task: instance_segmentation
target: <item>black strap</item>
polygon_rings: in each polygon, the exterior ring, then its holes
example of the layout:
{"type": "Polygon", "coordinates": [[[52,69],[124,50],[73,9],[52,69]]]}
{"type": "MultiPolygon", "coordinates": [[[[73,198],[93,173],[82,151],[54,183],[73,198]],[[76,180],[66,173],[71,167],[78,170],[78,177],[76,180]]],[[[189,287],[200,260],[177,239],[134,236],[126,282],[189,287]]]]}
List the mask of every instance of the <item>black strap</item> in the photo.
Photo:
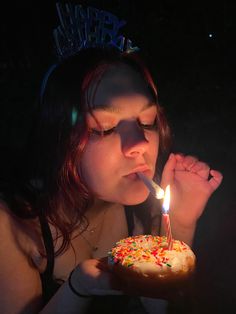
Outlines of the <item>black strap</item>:
{"type": "Polygon", "coordinates": [[[40,213],[39,217],[40,225],[41,225],[42,235],[46,252],[47,262],[47,264],[46,269],[42,275],[48,278],[52,278],[54,269],[54,249],[53,240],[50,228],[48,223],[44,215],[40,213]]]}

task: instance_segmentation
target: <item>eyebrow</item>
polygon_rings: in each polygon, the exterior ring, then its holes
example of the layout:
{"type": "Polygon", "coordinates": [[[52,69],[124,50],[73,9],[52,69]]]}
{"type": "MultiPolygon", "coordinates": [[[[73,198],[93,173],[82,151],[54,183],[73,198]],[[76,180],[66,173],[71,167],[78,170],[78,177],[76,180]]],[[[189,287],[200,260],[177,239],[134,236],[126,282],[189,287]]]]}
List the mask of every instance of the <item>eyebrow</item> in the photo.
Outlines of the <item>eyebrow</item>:
{"type": "MultiPolygon", "coordinates": [[[[109,105],[103,104],[105,105],[100,105],[96,108],[91,109],[94,111],[102,111],[100,110],[105,111],[111,113],[119,114],[121,111],[120,109],[112,106],[113,105],[109,105]]],[[[154,102],[149,102],[151,103],[143,104],[145,105],[141,108],[141,112],[146,110],[147,109],[151,107],[156,106],[156,103],[154,102]]]]}

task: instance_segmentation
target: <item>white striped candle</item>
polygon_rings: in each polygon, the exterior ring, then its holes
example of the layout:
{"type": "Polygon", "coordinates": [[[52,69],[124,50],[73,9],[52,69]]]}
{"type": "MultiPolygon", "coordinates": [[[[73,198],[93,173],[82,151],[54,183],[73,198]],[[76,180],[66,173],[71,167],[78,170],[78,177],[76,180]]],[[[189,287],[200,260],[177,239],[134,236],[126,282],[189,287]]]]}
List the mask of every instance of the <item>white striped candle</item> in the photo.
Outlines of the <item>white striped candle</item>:
{"type": "Polygon", "coordinates": [[[166,188],[165,193],[163,204],[163,215],[162,213],[164,223],[165,225],[166,234],[168,246],[168,250],[172,250],[173,241],[172,236],[170,221],[169,214],[168,215],[169,210],[170,200],[170,188],[169,184],[166,188]]]}

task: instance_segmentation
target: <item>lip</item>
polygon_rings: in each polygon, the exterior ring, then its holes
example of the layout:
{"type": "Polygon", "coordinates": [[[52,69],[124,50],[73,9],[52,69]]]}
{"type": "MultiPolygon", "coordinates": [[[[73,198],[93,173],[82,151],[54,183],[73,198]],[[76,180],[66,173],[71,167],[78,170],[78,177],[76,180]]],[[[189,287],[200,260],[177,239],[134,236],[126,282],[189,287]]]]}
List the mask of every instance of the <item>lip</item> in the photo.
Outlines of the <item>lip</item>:
{"type": "Polygon", "coordinates": [[[133,169],[126,175],[124,176],[127,177],[137,177],[136,173],[139,172],[145,173],[146,176],[150,176],[151,174],[151,169],[146,165],[140,165],[138,166],[133,169]]]}

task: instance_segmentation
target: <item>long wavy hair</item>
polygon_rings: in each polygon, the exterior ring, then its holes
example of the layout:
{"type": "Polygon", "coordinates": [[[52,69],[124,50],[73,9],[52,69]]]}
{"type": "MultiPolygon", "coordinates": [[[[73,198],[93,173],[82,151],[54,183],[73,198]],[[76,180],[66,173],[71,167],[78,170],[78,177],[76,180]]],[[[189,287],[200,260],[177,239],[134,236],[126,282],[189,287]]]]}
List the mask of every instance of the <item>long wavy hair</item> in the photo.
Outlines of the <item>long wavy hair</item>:
{"type": "MultiPolygon", "coordinates": [[[[27,182],[27,188],[22,190],[29,192],[17,194],[12,204],[16,213],[22,217],[34,217],[38,215],[44,215],[49,222],[55,226],[59,236],[62,237],[62,243],[55,254],[60,254],[69,247],[72,233],[79,224],[86,222],[85,213],[87,209],[93,201],[92,196],[79,174],[78,168],[84,148],[89,137],[89,133],[85,117],[86,113],[91,110],[93,105],[87,101],[87,92],[90,84],[101,79],[103,74],[110,65],[120,62],[127,64],[140,73],[146,82],[151,94],[155,100],[158,111],[157,116],[157,122],[160,141],[158,165],[162,164],[160,159],[167,150],[170,143],[170,131],[163,110],[158,103],[157,90],[150,72],[141,60],[138,54],[121,53],[114,50],[101,48],[88,48],[54,66],[50,74],[46,76],[41,92],[30,142],[27,151],[27,161],[28,169],[25,176],[25,182],[27,182]]],[[[161,170],[157,166],[157,172],[161,170]]]]}

